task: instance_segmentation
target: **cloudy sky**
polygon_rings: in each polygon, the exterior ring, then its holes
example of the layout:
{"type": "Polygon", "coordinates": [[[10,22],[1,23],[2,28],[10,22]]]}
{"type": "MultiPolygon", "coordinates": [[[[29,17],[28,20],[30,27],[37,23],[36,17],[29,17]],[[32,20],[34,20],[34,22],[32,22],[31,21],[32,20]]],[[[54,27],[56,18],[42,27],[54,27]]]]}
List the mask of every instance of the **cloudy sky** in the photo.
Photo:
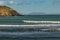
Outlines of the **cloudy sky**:
{"type": "Polygon", "coordinates": [[[43,12],[47,14],[60,14],[60,0],[0,0],[0,6],[6,5],[12,8],[18,12],[22,14],[29,14],[33,12],[43,12]]]}

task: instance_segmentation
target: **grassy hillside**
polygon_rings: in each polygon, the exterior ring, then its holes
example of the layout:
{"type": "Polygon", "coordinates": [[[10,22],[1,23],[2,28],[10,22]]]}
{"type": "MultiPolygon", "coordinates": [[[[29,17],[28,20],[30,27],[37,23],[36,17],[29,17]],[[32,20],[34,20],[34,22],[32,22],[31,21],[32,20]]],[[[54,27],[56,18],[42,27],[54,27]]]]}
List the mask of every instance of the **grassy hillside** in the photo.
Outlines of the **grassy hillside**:
{"type": "Polygon", "coordinates": [[[20,16],[22,14],[20,14],[11,8],[6,6],[0,6],[0,16],[20,16]]]}

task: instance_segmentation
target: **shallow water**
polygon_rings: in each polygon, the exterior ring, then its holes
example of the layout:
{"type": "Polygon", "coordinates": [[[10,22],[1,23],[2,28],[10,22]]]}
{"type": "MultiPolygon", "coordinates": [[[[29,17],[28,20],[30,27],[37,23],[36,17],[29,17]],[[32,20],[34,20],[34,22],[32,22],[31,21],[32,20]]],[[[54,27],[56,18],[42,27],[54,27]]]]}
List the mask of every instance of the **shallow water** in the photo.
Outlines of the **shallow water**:
{"type": "Polygon", "coordinates": [[[60,28],[60,26],[54,27],[27,27],[29,28],[23,27],[14,27],[10,26],[12,27],[0,27],[0,40],[60,40],[60,31],[51,31],[53,30],[49,31],[45,31],[45,32],[39,30],[39,29],[43,29],[54,28],[60,28]]]}
{"type": "MultiPolygon", "coordinates": [[[[51,30],[47,32],[48,31],[43,31],[43,32],[39,29],[43,29],[56,28],[60,28],[60,26],[56,27],[58,26],[54,27],[50,26],[51,27],[38,27],[38,26],[31,28],[33,27],[28,26],[26,29],[26,27],[22,28],[24,27],[14,27],[16,28],[10,27],[0,27],[0,40],[60,40],[60,31],[55,31],[57,30],[53,31],[51,30]]],[[[9,17],[4,16],[6,17],[1,16],[0,19],[0,25],[3,24],[1,25],[5,24],[3,25],[7,24],[14,25],[12,24],[17,25],[17,24],[20,25],[30,25],[30,24],[34,25],[31,23],[27,24],[29,23],[25,23],[21,20],[28,20],[39,21],[43,20],[41,21],[60,21],[60,15],[36,15],[34,16],[9,16],[11,17],[7,16],[9,17]]]]}
{"type": "Polygon", "coordinates": [[[60,40],[60,32],[0,32],[0,39],[3,40],[60,40]]]}

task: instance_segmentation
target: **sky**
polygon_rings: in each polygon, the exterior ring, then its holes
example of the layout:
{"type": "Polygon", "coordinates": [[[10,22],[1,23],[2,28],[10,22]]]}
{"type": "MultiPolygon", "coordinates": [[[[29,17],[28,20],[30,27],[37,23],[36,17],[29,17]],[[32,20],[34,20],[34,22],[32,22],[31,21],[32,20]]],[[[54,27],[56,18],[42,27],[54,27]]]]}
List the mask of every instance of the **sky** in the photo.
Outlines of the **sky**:
{"type": "Polygon", "coordinates": [[[18,13],[27,15],[28,14],[37,12],[36,13],[38,12],[43,13],[41,12],[48,14],[60,14],[60,0],[0,0],[0,6],[4,6],[5,5],[10,7],[17,11],[18,13]]]}

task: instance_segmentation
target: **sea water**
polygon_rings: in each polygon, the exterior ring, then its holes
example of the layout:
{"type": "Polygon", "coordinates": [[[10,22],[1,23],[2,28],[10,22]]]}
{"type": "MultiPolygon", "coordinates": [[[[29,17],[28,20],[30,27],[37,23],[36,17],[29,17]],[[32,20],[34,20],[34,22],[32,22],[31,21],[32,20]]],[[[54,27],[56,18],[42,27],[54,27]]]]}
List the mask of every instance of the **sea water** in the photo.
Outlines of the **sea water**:
{"type": "Polygon", "coordinates": [[[1,16],[0,19],[0,24],[23,24],[21,25],[25,24],[29,24],[28,23],[24,23],[23,20],[27,20],[38,21],[60,21],[60,15],[26,15],[24,16],[1,16]]]}
{"type": "MultiPolygon", "coordinates": [[[[52,27],[42,27],[36,28],[38,27],[32,28],[31,26],[31,29],[28,25],[29,28],[22,27],[18,26],[20,27],[11,27],[13,26],[9,27],[2,27],[4,26],[0,27],[0,40],[60,40],[60,31],[52,31],[54,30],[46,31],[42,31],[39,29],[43,29],[54,28],[52,27]]],[[[56,26],[55,28],[60,28],[60,26],[56,26]]]]}
{"type": "MultiPolygon", "coordinates": [[[[10,26],[12,27],[7,26],[9,27],[4,26],[6,27],[0,26],[0,40],[60,40],[60,31],[53,30],[47,31],[41,31],[41,29],[45,29],[54,28],[60,28],[60,26],[55,26],[51,27],[53,26],[45,27],[47,26],[43,27],[39,26],[40,27],[36,26],[37,27],[34,26],[33,28],[29,26],[27,27],[20,27],[22,26],[17,27],[17,26],[16,27],[10,26]]],[[[34,15],[36,16],[30,15],[29,16],[27,15],[25,16],[1,16],[0,19],[0,25],[29,25],[33,25],[35,24],[28,23],[24,23],[23,20],[27,20],[40,21],[60,21],[60,15],[34,15]]],[[[37,22],[37,24],[38,24],[38,23],[37,22]]]]}

